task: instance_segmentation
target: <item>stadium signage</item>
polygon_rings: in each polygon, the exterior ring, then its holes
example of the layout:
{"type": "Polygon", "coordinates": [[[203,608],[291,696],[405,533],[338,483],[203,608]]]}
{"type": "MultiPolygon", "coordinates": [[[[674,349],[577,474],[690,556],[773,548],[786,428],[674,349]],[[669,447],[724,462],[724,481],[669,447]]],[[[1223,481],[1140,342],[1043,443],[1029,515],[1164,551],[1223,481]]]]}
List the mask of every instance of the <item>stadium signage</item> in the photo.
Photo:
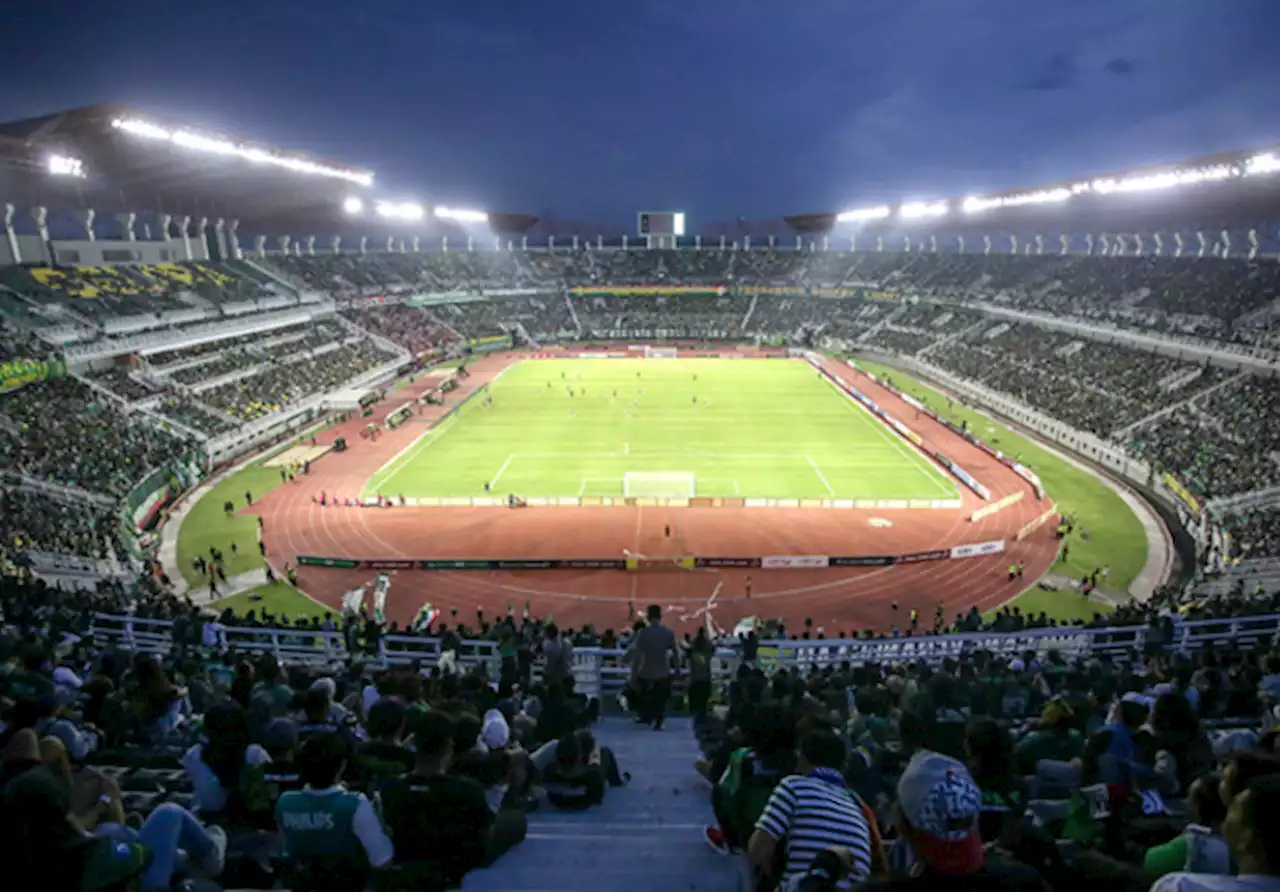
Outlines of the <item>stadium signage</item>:
{"type": "Polygon", "coordinates": [[[722,285],[692,286],[621,286],[589,287],[575,287],[569,290],[575,296],[651,296],[674,295],[709,295],[722,296],[727,293],[727,288],[722,285]]]}
{"type": "Polygon", "coordinates": [[[829,566],[829,556],[766,556],[761,559],[761,567],[767,569],[810,569],[825,568],[829,566]]]}
{"type": "Polygon", "coordinates": [[[16,390],[28,384],[54,378],[62,377],[65,373],[65,365],[58,360],[13,359],[0,364],[0,394],[16,390]]]}
{"type": "Polygon", "coordinates": [[[828,559],[828,565],[832,567],[853,567],[876,566],[887,566],[892,564],[895,559],[891,556],[833,556],[828,559]]]}
{"type": "Polygon", "coordinates": [[[951,549],[937,549],[935,550],[913,553],[896,556],[894,560],[895,564],[901,563],[905,564],[922,562],[945,559],[951,556],[951,549]]]}
{"type": "Polygon", "coordinates": [[[368,562],[368,567],[372,569],[382,570],[395,569],[413,569],[417,563],[412,560],[373,560],[368,562]]]}
{"type": "Polygon", "coordinates": [[[366,563],[360,560],[343,558],[335,558],[304,555],[299,555],[296,562],[301,566],[311,566],[350,569],[359,569],[366,563]]]}
{"type": "Polygon", "coordinates": [[[717,557],[697,557],[694,565],[699,568],[757,568],[762,566],[762,558],[717,557]]]}
{"type": "Polygon", "coordinates": [[[984,556],[1002,553],[1005,549],[1005,544],[1003,540],[997,540],[977,544],[957,546],[949,550],[951,558],[964,558],[984,556]]]}

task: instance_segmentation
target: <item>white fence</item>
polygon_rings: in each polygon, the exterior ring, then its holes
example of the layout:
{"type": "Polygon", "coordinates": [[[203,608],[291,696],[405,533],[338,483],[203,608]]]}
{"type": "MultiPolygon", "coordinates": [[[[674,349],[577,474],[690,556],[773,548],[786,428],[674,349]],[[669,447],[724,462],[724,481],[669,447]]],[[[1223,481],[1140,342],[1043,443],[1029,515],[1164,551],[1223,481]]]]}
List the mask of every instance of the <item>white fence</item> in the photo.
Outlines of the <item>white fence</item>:
{"type": "MultiPolygon", "coordinates": [[[[1056,651],[1067,657],[1090,655],[1124,662],[1154,643],[1148,626],[1034,629],[1011,633],[983,632],[900,638],[760,641],[756,663],[768,672],[783,666],[801,671],[834,664],[894,663],[921,660],[933,664],[981,651],[1012,659],[1031,652],[1041,655],[1056,651]]],[[[340,632],[248,627],[219,627],[217,649],[253,654],[272,653],[281,661],[327,666],[358,658],[381,665],[435,667],[441,663],[442,653],[438,637],[384,635],[374,652],[349,653],[340,632]]],[[[1247,650],[1270,645],[1280,634],[1280,613],[1235,618],[1176,622],[1173,640],[1159,642],[1163,647],[1187,652],[1210,644],[1247,650]]],[[[96,644],[164,655],[173,650],[172,622],[124,615],[96,614],[91,633],[96,644]]],[[[629,674],[622,649],[577,648],[574,655],[577,690],[591,697],[615,695],[625,686],[629,674]]],[[[498,678],[501,660],[495,641],[467,640],[456,655],[457,665],[470,668],[483,666],[491,678],[498,678]]],[[[719,649],[712,667],[717,681],[730,680],[742,660],[741,645],[737,642],[719,649]]]]}

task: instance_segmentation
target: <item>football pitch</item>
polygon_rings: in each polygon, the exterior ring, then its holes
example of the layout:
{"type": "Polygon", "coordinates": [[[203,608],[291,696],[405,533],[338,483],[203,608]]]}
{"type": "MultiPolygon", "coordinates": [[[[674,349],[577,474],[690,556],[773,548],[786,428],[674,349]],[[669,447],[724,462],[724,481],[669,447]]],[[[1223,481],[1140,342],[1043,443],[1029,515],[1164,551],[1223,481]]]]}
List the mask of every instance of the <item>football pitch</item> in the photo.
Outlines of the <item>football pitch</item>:
{"type": "Polygon", "coordinates": [[[803,361],[779,359],[554,359],[520,361],[375,473],[366,484],[365,495],[454,498],[514,494],[525,498],[620,497],[635,475],[663,475],[688,484],[696,497],[791,499],[937,500],[958,498],[956,486],[943,472],[803,361]]]}

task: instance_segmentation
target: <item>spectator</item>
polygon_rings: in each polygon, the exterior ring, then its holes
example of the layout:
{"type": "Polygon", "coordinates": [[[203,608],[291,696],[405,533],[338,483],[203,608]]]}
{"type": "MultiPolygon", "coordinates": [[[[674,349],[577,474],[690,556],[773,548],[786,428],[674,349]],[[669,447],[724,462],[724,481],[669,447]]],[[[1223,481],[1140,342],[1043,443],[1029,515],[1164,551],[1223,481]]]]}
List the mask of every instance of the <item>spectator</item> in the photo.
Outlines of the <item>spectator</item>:
{"type": "Polygon", "coordinates": [[[850,879],[863,880],[870,876],[875,853],[872,827],[858,797],[846,788],[842,772],[848,756],[847,747],[839,736],[829,731],[817,730],[808,733],[800,741],[797,769],[800,773],[783,779],[773,791],[748,843],[748,856],[753,869],[766,876],[777,876],[784,888],[791,888],[808,870],[815,857],[826,848],[839,847],[849,850],[850,879]],[[780,874],[774,873],[778,858],[784,859],[780,874]]]}
{"type": "Polygon", "coordinates": [[[633,674],[639,678],[641,707],[638,717],[658,731],[662,728],[671,689],[672,665],[677,653],[675,634],[662,621],[661,606],[654,604],[647,608],[648,624],[637,633],[631,646],[634,652],[633,674]]]}
{"type": "Polygon", "coordinates": [[[317,735],[305,743],[298,754],[297,767],[306,786],[303,790],[283,793],[276,804],[275,813],[282,840],[282,849],[289,862],[292,888],[306,892],[362,888],[371,869],[388,868],[394,857],[393,846],[370,802],[362,793],[350,792],[339,784],[347,763],[348,745],[338,734],[317,735]]]}
{"type": "Polygon", "coordinates": [[[455,732],[454,722],[441,712],[414,712],[409,727],[417,751],[413,772],[384,783],[378,791],[379,808],[396,847],[399,861],[408,877],[419,873],[455,886],[472,870],[490,864],[524,838],[526,827],[523,815],[507,811],[495,816],[486,802],[483,788],[473,780],[447,774],[452,757],[455,732]],[[438,820],[440,815],[449,815],[449,821],[438,820]]]}

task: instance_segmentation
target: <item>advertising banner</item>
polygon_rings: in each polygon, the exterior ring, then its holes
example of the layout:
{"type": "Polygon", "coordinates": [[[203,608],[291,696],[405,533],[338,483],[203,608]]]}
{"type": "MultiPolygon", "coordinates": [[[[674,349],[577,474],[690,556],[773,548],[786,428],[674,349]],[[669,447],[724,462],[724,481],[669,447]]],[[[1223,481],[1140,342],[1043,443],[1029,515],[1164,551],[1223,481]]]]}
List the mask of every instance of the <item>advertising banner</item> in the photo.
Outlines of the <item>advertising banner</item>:
{"type": "Polygon", "coordinates": [[[899,555],[894,558],[894,564],[923,562],[950,558],[951,554],[951,549],[937,549],[935,550],[899,555]]]}
{"type": "Polygon", "coordinates": [[[62,377],[65,373],[65,365],[57,360],[41,360],[17,358],[0,363],[0,393],[11,392],[29,384],[52,378],[62,377]]]}
{"type": "Polygon", "coordinates": [[[761,566],[761,558],[716,557],[697,557],[694,565],[699,568],[757,568],[761,566]]]}
{"type": "Polygon", "coordinates": [[[416,567],[417,563],[415,560],[372,560],[367,563],[367,566],[372,569],[382,570],[395,569],[412,569],[416,567]]]}
{"type": "Polygon", "coordinates": [[[363,567],[363,562],[355,559],[322,557],[307,555],[300,555],[297,559],[298,566],[312,566],[347,569],[357,569],[363,567]]]}
{"type": "Polygon", "coordinates": [[[825,556],[766,556],[761,559],[760,566],[765,569],[810,569],[825,568],[829,566],[829,558],[825,556]]]}
{"type": "Polygon", "coordinates": [[[622,570],[626,569],[624,559],[564,559],[551,561],[553,569],[606,569],[622,570]]]}
{"type": "Polygon", "coordinates": [[[494,569],[520,570],[529,569],[553,569],[553,562],[549,560],[523,559],[515,559],[509,560],[501,559],[492,562],[494,569]]]}
{"type": "Polygon", "coordinates": [[[429,559],[420,562],[421,569],[431,570],[489,570],[494,568],[494,562],[489,560],[465,559],[429,559]]]}
{"type": "Polygon", "coordinates": [[[1005,549],[1005,544],[1003,540],[998,540],[978,544],[958,546],[950,549],[950,558],[965,558],[983,556],[1002,553],[1005,549]]]}
{"type": "Polygon", "coordinates": [[[1053,518],[1058,514],[1057,508],[1051,508],[1029,522],[1020,529],[1014,537],[1016,541],[1021,541],[1033,534],[1038,529],[1053,518]]]}
{"type": "Polygon", "coordinates": [[[893,564],[893,557],[889,556],[833,556],[828,559],[828,566],[833,567],[887,566],[893,564]]]}
{"type": "Polygon", "coordinates": [[[1162,479],[1168,489],[1194,514],[1200,514],[1201,506],[1197,498],[1175,477],[1169,473],[1163,473],[1162,479]]]}

